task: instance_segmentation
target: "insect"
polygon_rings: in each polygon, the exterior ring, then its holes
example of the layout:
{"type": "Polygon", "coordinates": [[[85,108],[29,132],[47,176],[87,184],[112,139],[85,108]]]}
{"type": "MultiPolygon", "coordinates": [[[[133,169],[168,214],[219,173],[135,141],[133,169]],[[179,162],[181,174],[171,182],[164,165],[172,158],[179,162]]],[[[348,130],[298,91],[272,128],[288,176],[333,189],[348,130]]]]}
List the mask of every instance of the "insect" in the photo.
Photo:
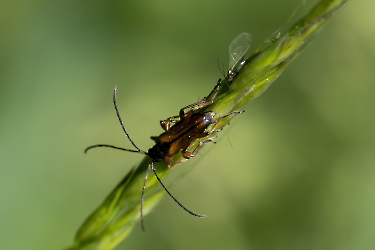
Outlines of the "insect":
{"type": "Polygon", "coordinates": [[[250,46],[252,38],[250,33],[241,33],[233,39],[229,46],[229,58],[230,56],[229,65],[229,69],[226,77],[225,78],[227,83],[231,83],[240,70],[246,62],[243,58],[250,46]]]}
{"type": "Polygon", "coordinates": [[[219,90],[221,79],[219,79],[218,83],[208,96],[199,102],[187,106],[181,109],[178,116],[173,116],[159,122],[165,132],[156,137],[150,137],[156,144],[146,152],[138,148],[132,140],[126,130],[124,126],[117,107],[116,100],[116,93],[117,87],[114,88],[113,97],[113,101],[117,116],[124,132],[136,150],[127,149],[105,144],[94,145],[86,148],[85,153],[92,148],[101,147],[108,147],[125,151],[138,153],[149,156],[152,160],[151,164],[148,167],[143,186],[141,197],[141,226],[143,231],[145,231],[143,219],[143,208],[145,187],[149,172],[152,169],[158,181],[164,189],[179,206],[192,215],[199,217],[206,217],[206,215],[197,214],[188,209],[179,202],[167,189],[158,176],[154,167],[154,163],[164,160],[168,163],[168,167],[172,168],[180,163],[180,161],[173,165],[173,158],[176,153],[181,152],[183,157],[187,159],[194,157],[205,143],[213,141],[212,137],[201,140],[196,148],[191,152],[189,151],[198,140],[209,136],[211,133],[220,131],[223,128],[217,128],[219,122],[226,117],[234,114],[238,114],[244,112],[233,112],[214,120],[215,112],[207,112],[199,113],[198,111],[210,104],[212,104],[219,90]],[[209,131],[206,131],[210,125],[213,125],[209,131]],[[190,109],[188,112],[184,111],[190,109]]]}

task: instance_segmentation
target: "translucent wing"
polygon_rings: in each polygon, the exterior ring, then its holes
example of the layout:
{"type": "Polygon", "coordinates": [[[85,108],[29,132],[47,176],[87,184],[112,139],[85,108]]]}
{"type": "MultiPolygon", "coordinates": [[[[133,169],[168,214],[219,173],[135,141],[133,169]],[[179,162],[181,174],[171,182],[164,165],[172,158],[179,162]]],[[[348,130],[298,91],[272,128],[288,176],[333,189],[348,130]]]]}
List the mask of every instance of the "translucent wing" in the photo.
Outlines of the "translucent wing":
{"type": "Polygon", "coordinates": [[[231,72],[236,65],[242,59],[249,48],[251,43],[252,38],[250,33],[242,33],[235,37],[229,46],[229,54],[230,58],[229,65],[229,69],[231,72]]]}

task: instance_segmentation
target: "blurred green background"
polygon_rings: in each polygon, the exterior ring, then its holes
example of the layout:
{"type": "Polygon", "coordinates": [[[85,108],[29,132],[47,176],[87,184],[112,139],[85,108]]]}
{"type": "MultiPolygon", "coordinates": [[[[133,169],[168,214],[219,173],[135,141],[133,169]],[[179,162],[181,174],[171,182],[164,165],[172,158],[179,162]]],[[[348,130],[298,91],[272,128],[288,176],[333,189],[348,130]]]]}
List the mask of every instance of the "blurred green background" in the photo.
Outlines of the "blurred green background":
{"type": "MultiPolygon", "coordinates": [[[[118,105],[128,131],[139,147],[146,150],[154,144],[148,137],[160,134],[159,120],[178,113],[180,108],[196,101],[209,93],[221,75],[217,65],[218,57],[227,69],[229,42],[241,32],[250,32],[253,37],[251,52],[285,23],[301,1],[254,0],[210,1],[80,1],[4,0],[0,5],[0,148],[0,217],[0,249],[35,249],[40,250],[61,249],[72,244],[74,234],[82,222],[103,200],[132,167],[140,162],[143,156],[109,149],[97,149],[84,156],[83,149],[92,144],[105,143],[132,148],[120,127],[112,103],[113,86],[118,85],[118,105]]],[[[156,209],[145,218],[147,233],[142,232],[139,225],[116,249],[375,249],[375,106],[373,76],[375,61],[374,1],[352,1],[320,31],[316,38],[263,95],[248,105],[244,114],[238,116],[220,135],[219,144],[206,146],[196,158],[174,169],[164,183],[171,184],[174,177],[191,167],[196,166],[172,191],[181,202],[194,211],[210,215],[205,219],[197,219],[186,213],[167,196],[156,209]]],[[[307,12],[318,1],[309,1],[298,11],[294,20],[307,12]]]]}

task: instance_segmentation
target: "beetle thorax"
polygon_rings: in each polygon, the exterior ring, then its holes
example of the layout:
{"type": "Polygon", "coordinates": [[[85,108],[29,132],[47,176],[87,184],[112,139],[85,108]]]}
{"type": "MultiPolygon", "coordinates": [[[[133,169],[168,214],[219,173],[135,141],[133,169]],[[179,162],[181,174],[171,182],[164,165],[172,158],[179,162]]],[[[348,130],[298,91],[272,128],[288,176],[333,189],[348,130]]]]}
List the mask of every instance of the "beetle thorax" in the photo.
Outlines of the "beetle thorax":
{"type": "Polygon", "coordinates": [[[203,120],[204,122],[207,126],[213,123],[214,123],[214,121],[213,117],[215,116],[215,112],[211,112],[213,111],[204,113],[203,120]]]}

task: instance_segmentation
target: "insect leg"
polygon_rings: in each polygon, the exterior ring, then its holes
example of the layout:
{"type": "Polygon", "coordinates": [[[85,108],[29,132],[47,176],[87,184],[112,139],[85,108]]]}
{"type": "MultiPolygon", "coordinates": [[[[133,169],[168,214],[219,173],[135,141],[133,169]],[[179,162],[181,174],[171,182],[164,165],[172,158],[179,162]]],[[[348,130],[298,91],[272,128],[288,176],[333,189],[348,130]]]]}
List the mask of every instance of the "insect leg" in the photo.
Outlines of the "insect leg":
{"type": "Polygon", "coordinates": [[[145,230],[143,218],[143,213],[144,199],[144,195],[145,191],[146,183],[149,173],[150,169],[153,168],[153,162],[151,162],[151,163],[148,167],[145,178],[143,187],[142,191],[141,200],[141,207],[140,211],[141,227],[144,232],[145,230]]]}
{"type": "Polygon", "coordinates": [[[236,114],[240,114],[246,111],[244,110],[242,111],[235,111],[230,113],[230,114],[220,117],[215,123],[215,124],[209,133],[216,132],[218,132],[222,130],[222,127],[218,129],[217,128],[218,125],[221,120],[229,116],[236,114]]]}
{"type": "Polygon", "coordinates": [[[204,107],[213,103],[212,101],[207,102],[206,98],[205,100],[204,98],[203,100],[189,105],[181,109],[183,112],[185,109],[192,108],[193,111],[195,111],[204,107]]]}
{"type": "Polygon", "coordinates": [[[160,120],[160,124],[163,129],[163,130],[168,131],[170,127],[171,121],[171,119],[169,118],[165,119],[167,120],[161,121],[160,120]]]}
{"type": "Polygon", "coordinates": [[[191,153],[192,155],[192,157],[196,156],[200,149],[201,149],[202,145],[209,142],[213,142],[215,143],[213,138],[208,138],[200,142],[196,149],[193,149],[195,150],[191,153]]]}
{"type": "MultiPolygon", "coordinates": [[[[199,151],[201,148],[203,144],[210,142],[214,142],[214,139],[212,138],[208,138],[204,140],[199,142],[199,145],[191,152],[187,151],[194,145],[196,141],[195,141],[189,145],[189,146],[184,149],[181,150],[182,155],[185,159],[189,159],[196,156],[196,155],[199,151]]],[[[207,133],[202,133],[202,137],[204,137],[208,135],[207,133]]],[[[176,165],[180,163],[182,161],[180,161],[176,163],[176,165]]]]}
{"type": "Polygon", "coordinates": [[[212,101],[208,102],[204,99],[202,101],[195,103],[189,105],[181,109],[180,108],[179,115],[177,116],[173,116],[161,121],[160,122],[161,127],[166,131],[168,131],[171,126],[171,123],[175,123],[175,122],[183,120],[188,114],[192,115],[194,111],[204,107],[208,105],[212,104],[212,101]],[[185,113],[185,109],[189,109],[187,108],[194,108],[189,111],[190,112],[185,113]],[[175,119],[175,118],[179,118],[180,119],[175,119]]]}
{"type": "Polygon", "coordinates": [[[192,215],[200,218],[205,217],[207,217],[207,215],[205,215],[197,214],[191,211],[181,204],[167,189],[161,181],[157,174],[153,164],[152,163],[152,167],[151,167],[156,177],[161,185],[164,189],[175,202],[179,204],[179,206],[185,210],[187,212],[192,215]]]}
{"type": "MultiPolygon", "coordinates": [[[[199,144],[196,149],[193,150],[193,152],[189,152],[190,149],[194,146],[197,141],[198,140],[195,140],[186,147],[180,150],[180,151],[185,159],[186,160],[181,160],[177,162],[176,163],[174,166],[178,165],[183,162],[193,157],[197,154],[200,149],[202,145],[208,142],[212,142],[215,140],[211,138],[208,138],[204,140],[199,142],[199,144]]],[[[209,134],[208,132],[204,132],[198,137],[201,138],[208,136],[209,134]]]]}
{"type": "Polygon", "coordinates": [[[206,101],[204,100],[201,101],[196,103],[194,103],[180,109],[179,115],[177,116],[172,116],[167,118],[167,119],[159,121],[163,129],[165,130],[165,127],[164,129],[166,123],[170,122],[174,123],[184,118],[185,116],[185,109],[198,106],[198,108],[194,108],[193,110],[196,110],[201,108],[210,104],[212,104],[212,102],[206,103],[206,101]],[[178,118],[180,119],[177,119],[178,118]]]}
{"type": "Polygon", "coordinates": [[[160,123],[161,127],[166,131],[171,127],[170,123],[171,124],[183,119],[185,116],[185,110],[189,108],[194,108],[191,110],[195,111],[213,103],[213,101],[215,98],[218,92],[221,83],[221,79],[219,79],[218,82],[214,88],[207,97],[205,97],[200,101],[181,108],[178,116],[171,116],[164,120],[161,120],[160,123]],[[210,98],[212,100],[208,101],[207,100],[209,96],[214,95],[210,98]]]}
{"type": "MultiPolygon", "coordinates": [[[[189,158],[194,157],[194,155],[192,155],[192,153],[188,151],[196,142],[198,140],[194,140],[194,141],[184,148],[179,151],[181,152],[183,157],[186,159],[191,159],[189,158]]],[[[176,165],[180,164],[181,161],[180,161],[176,163],[176,165]]],[[[182,161],[184,161],[183,159],[182,161]]]]}
{"type": "Polygon", "coordinates": [[[214,88],[207,97],[205,97],[200,101],[196,103],[191,104],[181,109],[182,110],[183,110],[194,107],[193,108],[194,111],[202,108],[213,103],[213,101],[215,98],[218,92],[219,88],[221,84],[221,79],[219,79],[215,87],[214,88]],[[214,97],[210,98],[210,101],[206,101],[209,99],[207,98],[211,96],[212,94],[213,96],[214,97]]]}
{"type": "Polygon", "coordinates": [[[170,168],[173,168],[174,167],[173,162],[173,156],[165,156],[165,160],[168,164],[169,169],[170,168]]]}
{"type": "Polygon", "coordinates": [[[213,101],[215,98],[219,90],[219,88],[221,84],[221,79],[219,79],[216,85],[213,90],[212,90],[208,96],[203,98],[202,101],[188,105],[180,110],[184,110],[191,107],[195,107],[192,109],[195,111],[213,103],[213,101]],[[210,99],[210,101],[208,101],[208,98],[212,95],[213,95],[210,99]]]}
{"type": "Polygon", "coordinates": [[[215,87],[214,88],[207,97],[204,98],[204,100],[207,100],[209,96],[210,97],[213,93],[214,94],[212,98],[210,98],[212,102],[214,100],[219,90],[219,88],[221,84],[221,79],[219,79],[215,87]]]}

